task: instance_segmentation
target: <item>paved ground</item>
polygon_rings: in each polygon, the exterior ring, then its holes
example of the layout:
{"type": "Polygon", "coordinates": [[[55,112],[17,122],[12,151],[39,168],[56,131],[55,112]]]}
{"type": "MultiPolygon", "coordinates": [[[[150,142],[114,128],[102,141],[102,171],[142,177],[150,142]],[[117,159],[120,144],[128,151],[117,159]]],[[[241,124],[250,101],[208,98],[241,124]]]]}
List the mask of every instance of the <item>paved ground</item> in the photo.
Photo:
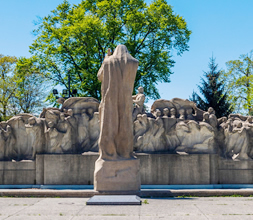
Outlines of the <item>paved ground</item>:
{"type": "Polygon", "coordinates": [[[86,202],[89,198],[6,198],[0,197],[0,219],[20,219],[24,220],[35,219],[47,219],[54,220],[58,219],[62,220],[93,219],[101,220],[106,219],[124,220],[125,219],[137,220],[142,219],[148,220],[155,219],[176,219],[180,220],[189,219],[213,219],[217,220],[224,219],[241,219],[245,220],[249,219],[253,219],[253,197],[206,197],[170,198],[142,199],[143,203],[141,206],[86,206],[86,202]]]}

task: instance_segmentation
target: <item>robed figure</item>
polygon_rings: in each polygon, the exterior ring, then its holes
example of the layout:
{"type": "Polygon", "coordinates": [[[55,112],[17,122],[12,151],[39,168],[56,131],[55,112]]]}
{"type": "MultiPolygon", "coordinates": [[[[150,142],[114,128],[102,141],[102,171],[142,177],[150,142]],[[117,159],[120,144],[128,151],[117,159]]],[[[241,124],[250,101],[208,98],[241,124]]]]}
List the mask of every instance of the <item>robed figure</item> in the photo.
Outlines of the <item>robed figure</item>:
{"type": "Polygon", "coordinates": [[[132,98],[132,94],[138,65],[138,61],[130,55],[125,45],[118,45],[112,55],[108,54],[105,58],[103,63],[98,73],[98,78],[102,83],[101,87],[102,99],[99,107],[100,121],[100,134],[99,141],[100,159],[108,160],[133,159],[133,134],[132,113],[133,109],[132,98]]]}

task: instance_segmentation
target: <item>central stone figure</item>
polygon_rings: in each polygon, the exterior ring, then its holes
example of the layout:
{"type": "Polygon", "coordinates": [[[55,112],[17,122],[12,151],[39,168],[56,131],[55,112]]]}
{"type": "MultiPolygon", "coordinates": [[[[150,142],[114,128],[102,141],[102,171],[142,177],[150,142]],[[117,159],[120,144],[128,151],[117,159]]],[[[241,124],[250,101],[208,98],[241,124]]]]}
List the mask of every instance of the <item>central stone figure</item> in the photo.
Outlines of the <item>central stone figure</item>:
{"type": "Polygon", "coordinates": [[[130,55],[125,45],[119,45],[116,48],[112,56],[109,52],[106,56],[102,65],[98,73],[98,78],[102,83],[101,88],[102,98],[99,109],[100,119],[100,126],[99,149],[100,155],[95,165],[94,182],[94,189],[97,191],[138,191],[140,186],[139,173],[139,160],[133,156],[133,133],[132,114],[133,110],[132,95],[138,65],[138,61],[130,55]]]}

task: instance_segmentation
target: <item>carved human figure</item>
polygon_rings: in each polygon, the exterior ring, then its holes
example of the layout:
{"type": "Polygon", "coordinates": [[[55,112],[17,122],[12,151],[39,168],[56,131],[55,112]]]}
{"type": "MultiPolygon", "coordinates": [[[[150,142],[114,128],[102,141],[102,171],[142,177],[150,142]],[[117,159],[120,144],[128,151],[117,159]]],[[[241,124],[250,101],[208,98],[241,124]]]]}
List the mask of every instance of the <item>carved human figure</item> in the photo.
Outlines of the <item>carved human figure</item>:
{"type": "Polygon", "coordinates": [[[61,143],[61,148],[62,148],[64,152],[69,153],[76,153],[77,151],[77,146],[78,142],[77,138],[78,132],[77,134],[78,130],[77,121],[73,114],[73,110],[72,109],[68,109],[68,117],[66,117],[67,130],[65,134],[63,136],[62,145],[61,143]]]}
{"type": "Polygon", "coordinates": [[[176,123],[177,121],[175,117],[169,117],[170,110],[168,108],[164,108],[163,111],[163,116],[162,118],[164,126],[165,132],[166,135],[176,123]]]}
{"type": "Polygon", "coordinates": [[[101,130],[99,140],[100,159],[108,160],[127,159],[133,158],[133,143],[132,108],[132,93],[136,74],[138,66],[138,61],[131,56],[124,45],[118,45],[112,55],[106,57],[98,73],[98,79],[103,82],[101,87],[102,99],[99,107],[100,121],[100,126],[101,130]]]}
{"type": "Polygon", "coordinates": [[[11,155],[11,158],[18,161],[25,159],[29,159],[27,157],[28,154],[30,155],[33,153],[28,153],[29,152],[29,148],[27,144],[27,135],[25,125],[25,118],[24,118],[21,116],[15,116],[8,121],[8,124],[10,127],[11,128],[6,127],[7,133],[9,134],[8,137],[8,141],[6,142],[8,145],[8,151],[10,151],[9,155],[11,155]],[[8,132],[7,128],[10,130],[8,132]],[[15,142],[15,143],[13,146],[12,144],[15,142]]]}
{"type": "Polygon", "coordinates": [[[48,121],[47,123],[48,127],[45,132],[45,134],[47,142],[47,153],[63,153],[63,151],[61,147],[62,141],[64,134],[64,133],[57,130],[56,126],[57,126],[55,122],[53,121],[48,121]]]}
{"type": "Polygon", "coordinates": [[[27,155],[27,159],[35,159],[36,153],[43,153],[44,151],[45,139],[43,127],[44,129],[44,126],[43,121],[40,119],[35,120],[37,119],[34,117],[32,117],[28,119],[28,124],[25,124],[25,126],[27,134],[28,141],[27,142],[28,147],[26,155],[27,155]]]}
{"type": "Polygon", "coordinates": [[[168,108],[164,108],[163,111],[163,118],[168,118],[169,116],[170,110],[168,108]]]}
{"type": "Polygon", "coordinates": [[[99,150],[98,145],[98,141],[100,132],[99,119],[99,112],[94,112],[93,117],[90,119],[89,124],[89,132],[90,144],[89,144],[90,146],[89,151],[97,152],[99,150]]]}
{"type": "Polygon", "coordinates": [[[186,111],[186,116],[187,114],[186,119],[189,120],[194,120],[193,114],[192,113],[193,109],[191,108],[187,108],[186,111]]]}
{"type": "Polygon", "coordinates": [[[208,108],[208,113],[210,114],[209,117],[209,121],[210,125],[214,128],[217,128],[218,124],[218,121],[216,115],[215,117],[215,112],[213,108],[211,107],[208,108]]]}
{"type": "Polygon", "coordinates": [[[94,112],[93,108],[88,108],[87,111],[88,114],[90,119],[93,117],[94,113],[94,112]]]}
{"type": "Polygon", "coordinates": [[[176,118],[176,109],[175,108],[171,108],[170,112],[171,114],[171,118],[176,118]]]}
{"type": "Polygon", "coordinates": [[[16,146],[16,139],[13,133],[12,129],[8,124],[6,127],[6,131],[4,132],[5,142],[5,159],[8,160],[17,159],[19,157],[18,154],[19,153],[15,146],[16,146]]]}
{"type": "Polygon", "coordinates": [[[1,127],[0,128],[0,161],[2,161],[6,159],[6,141],[5,143],[6,138],[5,135],[6,131],[1,127]]]}
{"type": "Polygon", "coordinates": [[[185,109],[181,108],[180,110],[179,108],[179,115],[178,122],[186,120],[185,119],[185,109]]]}
{"type": "Polygon", "coordinates": [[[79,145],[78,148],[78,152],[81,152],[88,151],[89,145],[89,122],[90,118],[87,113],[86,109],[83,109],[79,118],[78,123],[78,141],[79,145]]]}
{"type": "Polygon", "coordinates": [[[209,123],[209,118],[210,114],[207,112],[206,111],[203,115],[203,122],[209,123]]]}
{"type": "MultiPolygon", "coordinates": [[[[249,159],[248,152],[249,142],[249,138],[247,130],[243,125],[241,121],[239,120],[235,120],[232,131],[230,125],[225,130],[225,147],[226,145],[225,155],[230,158],[234,157],[232,156],[238,154],[240,154],[235,158],[238,159],[245,160],[249,159]]],[[[231,123],[232,119],[231,121],[228,123],[231,123]]]]}
{"type": "Polygon", "coordinates": [[[134,105],[133,116],[133,121],[135,120],[138,114],[143,114],[145,113],[144,108],[145,97],[144,93],[144,89],[143,87],[139,87],[138,89],[138,93],[136,95],[132,96],[133,101],[134,105]]]}

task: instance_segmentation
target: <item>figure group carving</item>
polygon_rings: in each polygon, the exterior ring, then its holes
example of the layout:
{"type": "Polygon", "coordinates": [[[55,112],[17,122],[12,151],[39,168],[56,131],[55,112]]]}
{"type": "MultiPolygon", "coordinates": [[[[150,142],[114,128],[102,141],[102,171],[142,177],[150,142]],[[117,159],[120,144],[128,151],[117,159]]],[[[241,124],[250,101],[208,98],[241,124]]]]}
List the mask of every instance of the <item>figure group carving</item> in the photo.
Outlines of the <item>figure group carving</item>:
{"type": "MultiPolygon", "coordinates": [[[[206,112],[197,108],[193,102],[177,98],[170,100],[157,100],[153,103],[150,113],[145,112],[144,107],[145,96],[144,90],[141,86],[138,90],[138,94],[132,97],[133,103],[132,117],[133,125],[133,149],[137,152],[155,153],[159,152],[166,153],[217,153],[224,158],[238,160],[251,160],[253,157],[253,117],[236,114],[231,114],[228,118],[224,117],[217,119],[214,109],[211,106],[206,112]]],[[[0,123],[0,160],[34,160],[37,154],[79,154],[90,151],[99,152],[98,143],[100,134],[99,115],[99,101],[93,98],[83,97],[71,98],[62,101],[62,108],[48,108],[44,109],[38,118],[30,114],[20,114],[13,117],[8,121],[0,123]]]]}
{"type": "Polygon", "coordinates": [[[96,99],[83,97],[84,98],[71,98],[62,103],[62,109],[54,108],[43,109],[39,119],[30,114],[20,114],[11,118],[10,120],[0,123],[0,160],[34,160],[37,154],[53,154],[76,153],[82,153],[86,151],[98,151],[99,122],[98,111],[99,102],[96,99]]]}

